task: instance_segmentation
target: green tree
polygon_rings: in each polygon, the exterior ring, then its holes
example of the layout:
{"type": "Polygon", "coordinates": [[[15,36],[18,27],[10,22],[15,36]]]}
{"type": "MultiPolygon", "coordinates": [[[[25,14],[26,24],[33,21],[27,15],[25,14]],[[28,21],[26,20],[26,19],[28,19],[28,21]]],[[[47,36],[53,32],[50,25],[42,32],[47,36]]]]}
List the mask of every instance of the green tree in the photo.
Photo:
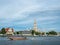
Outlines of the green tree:
{"type": "Polygon", "coordinates": [[[35,32],[36,35],[40,35],[42,33],[38,32],[35,32]]]}
{"type": "Polygon", "coordinates": [[[1,34],[6,34],[5,28],[2,28],[1,30],[1,34]]]}
{"type": "Polygon", "coordinates": [[[19,34],[19,32],[16,32],[16,34],[19,34]]]}
{"type": "Polygon", "coordinates": [[[33,30],[31,32],[33,36],[35,33],[35,31],[33,30]]]}
{"type": "Polygon", "coordinates": [[[1,35],[1,30],[0,33],[1,35]]]}
{"type": "Polygon", "coordinates": [[[53,35],[57,35],[57,32],[53,31],[50,31],[49,34],[53,35]]]}
{"type": "Polygon", "coordinates": [[[46,32],[47,35],[49,35],[49,32],[46,32]]]}

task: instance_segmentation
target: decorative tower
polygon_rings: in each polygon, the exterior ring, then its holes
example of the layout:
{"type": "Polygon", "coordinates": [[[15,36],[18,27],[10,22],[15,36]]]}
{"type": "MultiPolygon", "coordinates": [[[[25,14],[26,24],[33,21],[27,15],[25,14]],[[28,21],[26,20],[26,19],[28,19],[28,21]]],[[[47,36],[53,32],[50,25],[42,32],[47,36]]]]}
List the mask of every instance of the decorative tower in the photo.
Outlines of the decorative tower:
{"type": "Polygon", "coordinates": [[[34,25],[33,30],[37,32],[38,31],[37,26],[36,20],[34,20],[34,25]]]}

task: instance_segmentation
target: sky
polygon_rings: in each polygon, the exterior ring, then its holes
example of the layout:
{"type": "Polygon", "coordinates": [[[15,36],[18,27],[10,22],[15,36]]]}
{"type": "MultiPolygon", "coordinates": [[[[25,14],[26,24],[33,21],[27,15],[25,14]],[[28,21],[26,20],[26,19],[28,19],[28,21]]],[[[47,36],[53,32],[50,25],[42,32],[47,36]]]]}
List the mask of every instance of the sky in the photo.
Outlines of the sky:
{"type": "Polygon", "coordinates": [[[49,31],[54,30],[59,32],[60,30],[60,0],[0,0],[0,29],[4,27],[7,28],[7,27],[14,28],[15,31],[26,30],[28,30],[33,29],[34,21],[35,18],[36,20],[38,29],[41,31],[49,31]]]}

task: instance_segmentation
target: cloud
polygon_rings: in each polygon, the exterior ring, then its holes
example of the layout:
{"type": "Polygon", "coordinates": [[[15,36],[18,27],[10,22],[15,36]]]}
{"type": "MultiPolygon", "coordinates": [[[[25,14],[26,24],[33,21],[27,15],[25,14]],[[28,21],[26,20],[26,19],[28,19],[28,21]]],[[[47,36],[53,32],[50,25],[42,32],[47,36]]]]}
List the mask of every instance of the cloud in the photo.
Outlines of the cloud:
{"type": "Polygon", "coordinates": [[[33,25],[34,22],[34,19],[36,19],[38,24],[40,25],[38,27],[43,27],[43,28],[52,28],[52,27],[56,27],[57,30],[57,27],[58,27],[58,22],[60,26],[59,20],[60,18],[59,17],[60,17],[60,0],[0,0],[0,24],[1,26],[0,27],[12,27],[15,28],[17,30],[17,29],[26,29],[24,28],[25,25],[25,23],[26,25],[30,25],[28,27],[25,28],[33,27],[31,25],[33,25]],[[57,26],[53,26],[53,25],[57,25],[57,26]],[[57,23],[57,24],[54,23],[57,23]],[[40,26],[41,25],[41,26],[40,26]],[[20,26],[20,27],[19,27],[20,26]]]}

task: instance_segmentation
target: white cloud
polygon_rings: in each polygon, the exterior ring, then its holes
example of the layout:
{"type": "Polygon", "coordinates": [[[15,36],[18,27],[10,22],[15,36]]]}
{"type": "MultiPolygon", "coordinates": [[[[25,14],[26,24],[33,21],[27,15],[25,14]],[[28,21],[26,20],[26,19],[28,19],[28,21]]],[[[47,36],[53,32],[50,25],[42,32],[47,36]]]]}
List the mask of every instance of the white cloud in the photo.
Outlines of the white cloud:
{"type": "MultiPolygon", "coordinates": [[[[60,10],[60,5],[59,7],[60,2],[57,6],[57,4],[58,2],[59,1],[54,1],[54,4],[50,2],[53,2],[51,1],[53,0],[49,1],[44,0],[46,1],[42,0],[11,0],[6,2],[10,2],[8,3],[7,3],[4,5],[3,1],[2,4],[3,2],[2,6],[0,5],[1,6],[0,9],[0,19],[2,19],[0,22],[1,24],[6,26],[7,24],[13,26],[13,24],[17,24],[16,25],[20,24],[24,25],[22,24],[29,24],[30,22],[30,24],[34,22],[35,17],[33,17],[32,16],[33,16],[33,15],[31,16],[29,14],[32,13],[39,11],[53,10],[58,9],[59,8],[60,10]],[[13,22],[17,20],[23,20],[25,21],[13,22]],[[29,16],[30,16],[33,18],[29,18],[29,16]],[[57,2],[56,5],[55,2],[56,2],[57,2]]],[[[37,21],[43,22],[41,23],[46,24],[44,21],[49,20],[53,20],[51,21],[52,22],[47,22],[48,24],[56,22],[54,21],[52,21],[54,20],[58,18],[57,16],[51,17],[53,16],[48,17],[50,16],[40,17],[39,18],[36,14],[35,16],[37,16],[36,20],[37,18],[37,21]]]]}

